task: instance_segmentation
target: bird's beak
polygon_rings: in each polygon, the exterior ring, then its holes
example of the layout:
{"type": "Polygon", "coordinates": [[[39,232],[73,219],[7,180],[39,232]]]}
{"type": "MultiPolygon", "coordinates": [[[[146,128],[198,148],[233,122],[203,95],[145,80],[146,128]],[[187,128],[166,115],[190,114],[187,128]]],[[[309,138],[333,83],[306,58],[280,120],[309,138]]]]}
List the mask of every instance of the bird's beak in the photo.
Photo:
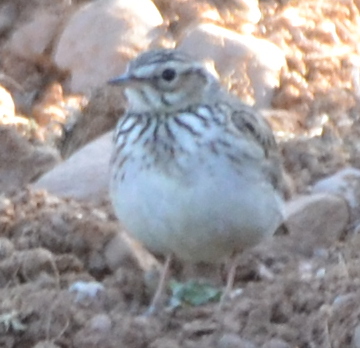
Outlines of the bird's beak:
{"type": "Polygon", "coordinates": [[[128,73],[124,73],[124,74],[112,79],[107,82],[108,84],[113,85],[123,86],[127,85],[133,81],[134,80],[132,76],[131,77],[128,73]]]}
{"type": "Polygon", "coordinates": [[[108,81],[108,84],[116,86],[125,86],[123,87],[131,86],[144,81],[144,79],[140,78],[126,72],[126,73],[108,81]]]}

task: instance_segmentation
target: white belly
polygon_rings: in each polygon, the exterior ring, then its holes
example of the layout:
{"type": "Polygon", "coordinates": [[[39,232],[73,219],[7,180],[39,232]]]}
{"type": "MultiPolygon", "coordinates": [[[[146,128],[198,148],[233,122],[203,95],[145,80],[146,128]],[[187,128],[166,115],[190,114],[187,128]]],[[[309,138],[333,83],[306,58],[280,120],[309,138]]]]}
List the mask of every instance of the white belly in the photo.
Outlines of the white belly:
{"type": "Polygon", "coordinates": [[[225,257],[256,244],[265,237],[272,235],[282,221],[281,200],[270,184],[262,180],[256,169],[244,168],[242,175],[235,171],[227,158],[221,159],[217,158],[215,163],[205,163],[194,157],[193,163],[189,163],[187,177],[183,179],[165,174],[155,167],[140,171],[136,163],[129,161],[124,168],[126,175],[122,181],[112,181],[110,192],[116,213],[130,234],[140,241],[152,252],[167,254],[171,252],[181,259],[196,262],[220,262],[225,257]]]}

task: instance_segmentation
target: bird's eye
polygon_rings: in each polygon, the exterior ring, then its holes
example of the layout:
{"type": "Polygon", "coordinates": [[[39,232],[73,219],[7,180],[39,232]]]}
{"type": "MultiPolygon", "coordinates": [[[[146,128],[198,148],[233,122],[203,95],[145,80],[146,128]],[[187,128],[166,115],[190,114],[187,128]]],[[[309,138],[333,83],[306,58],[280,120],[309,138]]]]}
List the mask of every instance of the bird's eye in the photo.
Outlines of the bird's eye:
{"type": "Polygon", "coordinates": [[[176,76],[176,72],[175,70],[171,68],[168,68],[164,70],[161,75],[162,79],[164,79],[164,80],[169,82],[173,80],[176,76]]]}

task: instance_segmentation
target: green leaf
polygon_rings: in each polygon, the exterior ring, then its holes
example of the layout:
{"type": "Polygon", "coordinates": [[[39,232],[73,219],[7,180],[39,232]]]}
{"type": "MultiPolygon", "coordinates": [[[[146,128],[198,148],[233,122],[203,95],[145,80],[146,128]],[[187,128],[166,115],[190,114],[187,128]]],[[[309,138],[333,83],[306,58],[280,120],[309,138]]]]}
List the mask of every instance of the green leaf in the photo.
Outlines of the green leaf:
{"type": "Polygon", "coordinates": [[[211,301],[218,301],[221,295],[221,291],[208,284],[195,281],[196,280],[191,280],[184,283],[178,282],[174,280],[170,280],[169,284],[172,294],[170,301],[170,307],[175,308],[185,304],[193,306],[199,306],[207,303],[211,301]]]}

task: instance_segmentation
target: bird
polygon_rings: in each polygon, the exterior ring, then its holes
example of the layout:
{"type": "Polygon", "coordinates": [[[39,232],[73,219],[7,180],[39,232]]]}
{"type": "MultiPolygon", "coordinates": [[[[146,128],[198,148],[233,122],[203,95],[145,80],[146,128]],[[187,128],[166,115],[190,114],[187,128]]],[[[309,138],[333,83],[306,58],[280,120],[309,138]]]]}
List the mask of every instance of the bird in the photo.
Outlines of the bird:
{"type": "MultiPolygon", "coordinates": [[[[254,246],[273,234],[283,221],[284,181],[281,158],[274,135],[269,124],[257,111],[224,88],[216,75],[189,55],[176,49],[156,49],[142,52],[130,62],[125,73],[108,81],[112,85],[122,87],[127,103],[125,114],[119,120],[114,132],[113,149],[110,166],[110,196],[116,215],[130,235],[144,245],[150,252],[166,256],[163,275],[150,307],[152,312],[158,305],[159,297],[173,258],[193,264],[202,262],[216,264],[232,260],[243,251],[254,246]]],[[[230,268],[226,288],[231,290],[234,280],[236,265],[235,261],[230,268]]]]}

